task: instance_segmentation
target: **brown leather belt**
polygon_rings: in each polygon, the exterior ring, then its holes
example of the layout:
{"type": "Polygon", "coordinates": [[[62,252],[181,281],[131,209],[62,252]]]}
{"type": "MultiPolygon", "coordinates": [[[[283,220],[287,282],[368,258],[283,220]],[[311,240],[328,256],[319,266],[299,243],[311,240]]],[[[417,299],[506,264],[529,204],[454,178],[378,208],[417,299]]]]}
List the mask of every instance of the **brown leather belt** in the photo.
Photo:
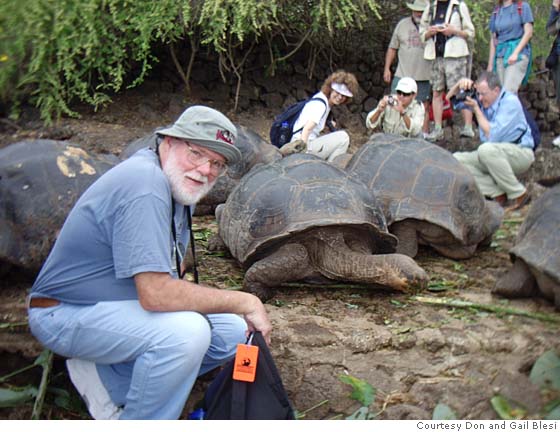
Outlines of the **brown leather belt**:
{"type": "Polygon", "coordinates": [[[28,308],[47,308],[56,306],[60,304],[61,302],[55,299],[35,297],[28,300],[28,308]]]}

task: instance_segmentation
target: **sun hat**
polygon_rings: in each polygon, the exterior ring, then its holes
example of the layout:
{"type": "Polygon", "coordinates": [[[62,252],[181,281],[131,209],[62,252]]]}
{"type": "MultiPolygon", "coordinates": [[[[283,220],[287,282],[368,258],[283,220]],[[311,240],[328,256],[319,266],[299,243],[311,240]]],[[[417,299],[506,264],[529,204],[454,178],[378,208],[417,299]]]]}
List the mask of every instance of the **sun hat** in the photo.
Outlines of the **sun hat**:
{"type": "Polygon", "coordinates": [[[196,105],[188,108],[183,113],[171,127],[155,131],[158,134],[187,140],[192,143],[209,149],[223,155],[227,160],[228,164],[234,164],[241,160],[242,156],[240,151],[235,145],[235,141],[237,137],[237,129],[227,117],[218,111],[206,106],[196,105]]]}
{"type": "Polygon", "coordinates": [[[407,3],[407,7],[414,11],[424,11],[427,5],[427,4],[426,0],[414,0],[414,2],[412,3],[407,3]]]}
{"type": "Polygon", "coordinates": [[[400,91],[404,93],[417,93],[417,84],[415,80],[409,77],[404,77],[399,80],[395,90],[400,91]]]}
{"type": "Polygon", "coordinates": [[[353,97],[353,95],[349,88],[343,83],[340,83],[335,82],[331,83],[331,88],[341,95],[348,97],[353,97]]]}

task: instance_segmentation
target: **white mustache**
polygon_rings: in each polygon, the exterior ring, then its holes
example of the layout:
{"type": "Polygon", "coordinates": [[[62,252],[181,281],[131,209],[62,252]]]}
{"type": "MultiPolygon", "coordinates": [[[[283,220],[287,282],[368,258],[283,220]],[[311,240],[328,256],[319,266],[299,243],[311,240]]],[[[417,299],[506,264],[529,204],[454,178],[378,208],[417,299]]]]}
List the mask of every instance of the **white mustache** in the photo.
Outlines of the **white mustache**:
{"type": "Polygon", "coordinates": [[[185,173],[184,176],[185,178],[190,179],[201,182],[202,183],[205,185],[208,184],[208,177],[205,176],[200,174],[195,171],[190,173],[185,173]]]}

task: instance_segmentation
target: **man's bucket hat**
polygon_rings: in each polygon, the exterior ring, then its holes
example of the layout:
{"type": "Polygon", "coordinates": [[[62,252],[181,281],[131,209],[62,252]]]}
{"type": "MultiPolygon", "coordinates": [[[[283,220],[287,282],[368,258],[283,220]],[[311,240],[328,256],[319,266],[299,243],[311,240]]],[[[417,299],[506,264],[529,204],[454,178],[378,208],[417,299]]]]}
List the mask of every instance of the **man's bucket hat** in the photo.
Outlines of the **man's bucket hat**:
{"type": "Polygon", "coordinates": [[[428,4],[426,0],[414,0],[414,2],[412,3],[407,3],[407,7],[410,9],[414,11],[418,11],[423,12],[428,4]]]}
{"type": "Polygon", "coordinates": [[[208,107],[199,105],[195,105],[186,109],[183,113],[171,127],[155,131],[158,134],[187,140],[196,145],[207,148],[224,156],[227,160],[228,164],[234,164],[240,161],[242,157],[240,150],[235,145],[235,141],[237,137],[237,129],[227,117],[218,111],[208,107]]]}

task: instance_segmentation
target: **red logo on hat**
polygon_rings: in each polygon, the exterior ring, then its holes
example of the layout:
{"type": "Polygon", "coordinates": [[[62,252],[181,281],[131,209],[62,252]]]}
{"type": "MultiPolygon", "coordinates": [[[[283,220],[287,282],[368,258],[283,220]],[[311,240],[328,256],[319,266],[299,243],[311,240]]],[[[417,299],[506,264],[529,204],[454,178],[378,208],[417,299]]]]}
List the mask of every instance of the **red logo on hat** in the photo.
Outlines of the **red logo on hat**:
{"type": "Polygon", "coordinates": [[[216,135],[216,140],[218,140],[223,141],[231,145],[234,145],[233,134],[227,130],[217,130],[216,135]]]}

